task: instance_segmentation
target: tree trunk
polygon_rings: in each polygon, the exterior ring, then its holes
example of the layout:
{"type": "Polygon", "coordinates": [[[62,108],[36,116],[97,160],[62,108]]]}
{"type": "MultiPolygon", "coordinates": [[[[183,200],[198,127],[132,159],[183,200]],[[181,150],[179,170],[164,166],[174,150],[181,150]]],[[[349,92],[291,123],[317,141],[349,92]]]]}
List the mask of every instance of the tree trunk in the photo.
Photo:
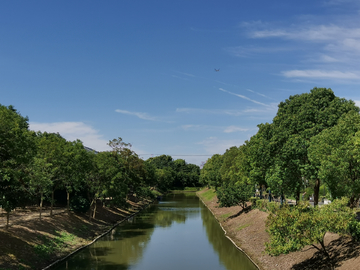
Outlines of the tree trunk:
{"type": "Polygon", "coordinates": [[[92,218],[95,219],[96,212],[97,206],[97,201],[95,200],[93,212],[93,214],[92,218]]]}
{"type": "Polygon", "coordinates": [[[295,196],[296,202],[296,204],[297,206],[300,200],[300,190],[297,190],[296,193],[296,198],[295,196]]]}
{"type": "Polygon", "coordinates": [[[6,229],[8,229],[9,225],[10,211],[7,211],[6,218],[7,216],[6,229]]]}
{"type": "Polygon", "coordinates": [[[41,191],[40,195],[40,199],[39,212],[39,217],[41,221],[42,216],[42,212],[43,198],[43,194],[41,191]]]}
{"type": "Polygon", "coordinates": [[[70,194],[67,190],[67,211],[69,215],[70,211],[70,201],[69,203],[70,198],[70,194]]]}
{"type": "Polygon", "coordinates": [[[321,182],[320,184],[320,179],[316,179],[314,189],[314,207],[318,205],[319,197],[319,192],[320,186],[321,182]]]}
{"type": "Polygon", "coordinates": [[[359,195],[357,195],[357,196],[353,194],[350,198],[349,203],[350,208],[352,209],[357,207],[359,202],[359,195]]]}
{"type": "Polygon", "coordinates": [[[54,197],[54,190],[52,190],[51,206],[50,211],[50,217],[54,216],[53,215],[53,211],[54,197]]]}

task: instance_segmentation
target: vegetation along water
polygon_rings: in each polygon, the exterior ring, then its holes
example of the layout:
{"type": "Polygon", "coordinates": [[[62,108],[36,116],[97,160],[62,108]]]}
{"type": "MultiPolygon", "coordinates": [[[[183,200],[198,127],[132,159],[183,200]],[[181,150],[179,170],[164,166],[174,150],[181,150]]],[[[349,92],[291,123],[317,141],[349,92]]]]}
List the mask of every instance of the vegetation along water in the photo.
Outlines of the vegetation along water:
{"type": "Polygon", "coordinates": [[[227,239],[218,223],[211,213],[203,204],[193,192],[166,196],[159,203],[149,207],[136,216],[119,226],[101,239],[53,269],[59,270],[64,269],[150,269],[183,269],[250,270],[257,269],[248,258],[227,239]]]}

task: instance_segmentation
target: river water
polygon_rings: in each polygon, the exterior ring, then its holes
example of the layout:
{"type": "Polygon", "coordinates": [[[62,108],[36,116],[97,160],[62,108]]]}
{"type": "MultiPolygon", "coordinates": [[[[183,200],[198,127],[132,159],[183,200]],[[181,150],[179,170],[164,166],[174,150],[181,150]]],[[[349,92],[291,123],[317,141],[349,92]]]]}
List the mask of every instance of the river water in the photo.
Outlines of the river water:
{"type": "Polygon", "coordinates": [[[127,221],[121,224],[109,233],[91,245],[55,267],[56,270],[68,269],[77,270],[83,269],[106,270],[190,270],[253,270],[257,269],[248,258],[231,243],[224,235],[223,231],[212,214],[193,192],[167,195],[162,201],[149,207],[127,221]]]}

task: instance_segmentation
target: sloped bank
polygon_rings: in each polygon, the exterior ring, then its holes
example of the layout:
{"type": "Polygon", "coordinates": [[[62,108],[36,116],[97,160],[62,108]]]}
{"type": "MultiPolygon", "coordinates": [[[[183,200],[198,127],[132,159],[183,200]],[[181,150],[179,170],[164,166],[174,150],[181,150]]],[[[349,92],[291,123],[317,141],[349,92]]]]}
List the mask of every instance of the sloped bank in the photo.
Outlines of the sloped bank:
{"type": "Polygon", "coordinates": [[[41,221],[37,218],[14,224],[7,230],[3,228],[0,229],[0,270],[25,269],[48,269],[63,260],[94,242],[122,222],[133,216],[149,205],[150,201],[137,203],[130,202],[131,206],[129,209],[109,208],[98,207],[96,219],[89,220],[87,215],[71,213],[60,213],[52,217],[43,217],[41,221]]]}
{"type": "MultiPolygon", "coordinates": [[[[265,253],[265,243],[269,240],[269,236],[266,230],[265,224],[268,214],[257,209],[239,214],[242,209],[240,206],[225,208],[220,208],[217,202],[217,198],[214,192],[208,189],[197,192],[197,194],[219,222],[228,236],[236,246],[240,248],[262,270],[287,270],[292,269],[296,270],[311,269],[328,269],[328,265],[316,249],[310,246],[305,248],[301,251],[275,257],[270,256],[265,253]]],[[[327,233],[325,239],[325,244],[328,245],[330,253],[337,259],[336,269],[344,270],[353,269],[359,269],[360,261],[360,248],[359,244],[352,242],[349,237],[341,237],[335,234],[327,233]]]]}

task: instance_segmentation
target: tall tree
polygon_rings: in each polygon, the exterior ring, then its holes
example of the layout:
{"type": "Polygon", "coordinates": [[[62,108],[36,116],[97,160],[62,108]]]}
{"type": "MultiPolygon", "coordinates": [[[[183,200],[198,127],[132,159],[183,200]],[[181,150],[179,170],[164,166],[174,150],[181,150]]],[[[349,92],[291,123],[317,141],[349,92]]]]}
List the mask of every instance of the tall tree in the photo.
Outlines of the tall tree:
{"type": "Polygon", "coordinates": [[[343,196],[350,197],[350,203],[351,207],[355,207],[358,203],[360,194],[360,147],[359,143],[360,137],[360,116],[358,112],[351,111],[339,119],[338,124],[333,127],[323,131],[319,134],[311,139],[311,143],[309,147],[309,158],[312,163],[316,165],[319,170],[318,178],[327,184],[333,198],[339,198],[343,196]]]}
{"type": "Polygon", "coordinates": [[[275,170],[279,170],[284,173],[278,175],[278,182],[283,182],[294,191],[297,198],[299,199],[300,189],[303,184],[304,178],[313,182],[314,188],[314,204],[318,205],[318,197],[320,184],[320,180],[318,176],[318,171],[308,158],[308,148],[310,144],[310,139],[324,130],[335,125],[340,117],[345,113],[352,111],[359,112],[359,109],[353,101],[336,97],[331,89],[321,88],[314,88],[310,92],[299,95],[290,96],[285,102],[280,102],[277,114],[273,120],[273,135],[270,142],[275,150],[270,154],[275,161],[275,170]]]}
{"type": "Polygon", "coordinates": [[[29,168],[30,177],[30,186],[32,191],[40,196],[40,220],[41,218],[41,211],[44,197],[51,193],[51,206],[50,215],[52,216],[54,201],[54,192],[60,184],[60,181],[65,169],[64,163],[65,164],[63,152],[67,141],[59,134],[43,132],[45,133],[38,132],[36,139],[36,155],[32,161],[29,168]]]}
{"type": "Polygon", "coordinates": [[[231,148],[234,153],[230,156],[230,151],[227,152],[228,156],[235,157],[230,166],[230,161],[226,167],[231,166],[226,170],[226,176],[222,183],[221,187],[217,191],[217,196],[219,200],[221,206],[229,207],[230,206],[239,205],[245,208],[250,198],[254,193],[254,185],[249,177],[250,173],[249,151],[250,149],[247,141],[243,145],[238,148],[234,147],[231,148]],[[236,152],[236,156],[234,155],[236,152]]]}
{"type": "Polygon", "coordinates": [[[7,213],[7,224],[8,226],[10,212],[16,207],[23,202],[28,194],[27,190],[28,182],[26,171],[26,168],[35,153],[35,145],[34,140],[35,136],[34,132],[29,131],[28,118],[22,116],[15,110],[13,106],[7,106],[0,105],[0,204],[7,213]]]}
{"type": "Polygon", "coordinates": [[[220,170],[222,165],[223,159],[222,155],[216,154],[209,159],[208,159],[201,170],[200,175],[200,182],[204,185],[212,186],[216,188],[214,189],[217,190],[217,188],[221,186],[222,180],[220,170]]]}
{"type": "Polygon", "coordinates": [[[70,213],[70,195],[73,191],[77,191],[82,186],[85,181],[87,171],[89,166],[91,166],[90,160],[86,150],[80,140],[76,140],[72,142],[70,141],[66,142],[63,153],[64,157],[65,164],[63,164],[64,169],[61,181],[62,185],[65,189],[67,194],[67,209],[70,213]]]}

